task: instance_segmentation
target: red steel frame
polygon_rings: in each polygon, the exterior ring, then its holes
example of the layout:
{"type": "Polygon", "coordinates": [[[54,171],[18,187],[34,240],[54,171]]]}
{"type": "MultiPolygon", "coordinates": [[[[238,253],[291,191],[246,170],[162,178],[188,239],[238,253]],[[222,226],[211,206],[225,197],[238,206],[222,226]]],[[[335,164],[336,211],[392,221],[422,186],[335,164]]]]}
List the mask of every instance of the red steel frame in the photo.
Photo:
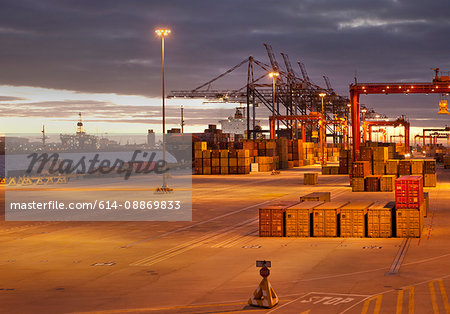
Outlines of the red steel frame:
{"type": "Polygon", "coordinates": [[[390,126],[394,127],[403,126],[405,131],[405,135],[404,139],[405,143],[405,147],[409,147],[410,145],[410,123],[404,119],[403,118],[399,118],[394,121],[363,121],[363,142],[365,142],[367,137],[366,134],[368,133],[369,137],[369,141],[371,141],[372,133],[372,127],[375,126],[390,126]]]}
{"type": "Polygon", "coordinates": [[[430,144],[432,144],[431,135],[433,134],[431,134],[428,136],[426,136],[426,132],[449,132],[450,130],[449,126],[444,128],[437,128],[423,129],[423,137],[422,135],[423,142],[423,146],[425,146],[426,145],[425,140],[426,137],[430,137],[430,144]]]}
{"type": "Polygon", "coordinates": [[[351,116],[352,126],[353,148],[353,160],[355,161],[359,160],[359,149],[361,137],[360,130],[360,95],[377,94],[435,94],[450,93],[450,82],[437,82],[429,83],[425,82],[419,83],[406,83],[359,83],[350,85],[351,116]]]}

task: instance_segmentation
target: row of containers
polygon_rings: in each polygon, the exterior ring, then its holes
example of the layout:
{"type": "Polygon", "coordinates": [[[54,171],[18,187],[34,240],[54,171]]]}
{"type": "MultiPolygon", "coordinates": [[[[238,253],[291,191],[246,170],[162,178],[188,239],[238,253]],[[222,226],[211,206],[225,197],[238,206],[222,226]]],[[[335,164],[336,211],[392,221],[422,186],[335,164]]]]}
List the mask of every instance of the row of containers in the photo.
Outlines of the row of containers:
{"type": "MultiPolygon", "coordinates": [[[[285,169],[314,164],[319,161],[319,156],[320,150],[317,143],[308,142],[304,142],[300,140],[289,140],[285,138],[280,138],[276,140],[245,140],[238,142],[227,142],[223,149],[213,149],[217,146],[211,146],[208,142],[198,141],[193,143],[193,166],[194,174],[200,175],[217,174],[247,174],[251,171],[267,172],[277,169],[285,169]]],[[[333,161],[337,162],[339,155],[340,147],[327,147],[329,161],[333,161]]]]}
{"type": "Polygon", "coordinates": [[[259,236],[264,237],[352,237],[358,238],[367,237],[378,238],[401,237],[420,237],[422,232],[424,217],[428,215],[429,201],[428,193],[423,193],[423,187],[415,177],[403,177],[396,180],[396,201],[389,202],[385,201],[330,201],[330,192],[316,192],[300,197],[300,202],[288,202],[272,204],[259,209],[259,236]]]}
{"type": "Polygon", "coordinates": [[[398,177],[411,175],[422,178],[422,184],[426,187],[434,187],[437,185],[436,160],[432,159],[407,159],[403,160],[387,160],[386,167],[388,173],[383,175],[375,174],[371,173],[371,164],[367,161],[359,161],[353,163],[351,181],[353,191],[358,192],[365,191],[370,192],[383,191],[387,192],[392,191],[394,180],[398,177]]]}

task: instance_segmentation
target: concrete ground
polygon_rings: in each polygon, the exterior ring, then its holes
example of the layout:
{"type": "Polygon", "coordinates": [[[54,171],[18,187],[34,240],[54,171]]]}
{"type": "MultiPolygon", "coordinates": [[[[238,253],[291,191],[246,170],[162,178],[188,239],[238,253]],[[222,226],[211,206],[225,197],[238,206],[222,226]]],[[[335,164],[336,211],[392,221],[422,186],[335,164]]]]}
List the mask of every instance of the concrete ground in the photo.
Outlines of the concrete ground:
{"type": "Polygon", "coordinates": [[[319,176],[319,186],[303,186],[303,172],[321,170],[317,166],[286,170],[277,175],[267,173],[221,176],[193,176],[193,222],[0,222],[0,313],[241,313],[254,311],[276,313],[450,313],[450,307],[447,293],[450,289],[450,170],[439,169],[437,188],[426,188],[430,193],[430,210],[421,239],[317,238],[258,238],[258,207],[276,200],[298,200],[299,196],[314,191],[331,191],[333,200],[394,200],[394,193],[352,193],[346,176],[319,176]],[[254,262],[261,259],[272,260],[270,281],[280,300],[277,306],[269,310],[248,306],[247,302],[261,279],[254,262]],[[395,274],[387,274],[394,265],[400,266],[395,274]]]}

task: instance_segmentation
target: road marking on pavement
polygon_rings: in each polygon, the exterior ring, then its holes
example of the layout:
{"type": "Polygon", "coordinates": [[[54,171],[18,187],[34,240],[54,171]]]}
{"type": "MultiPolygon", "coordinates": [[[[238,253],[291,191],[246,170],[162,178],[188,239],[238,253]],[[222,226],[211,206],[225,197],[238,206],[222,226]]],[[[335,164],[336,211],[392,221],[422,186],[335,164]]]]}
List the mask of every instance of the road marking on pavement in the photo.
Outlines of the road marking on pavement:
{"type": "MultiPolygon", "coordinates": [[[[122,246],[125,248],[128,248],[166,236],[171,234],[190,229],[197,226],[201,225],[227,217],[250,209],[259,207],[259,206],[279,200],[287,196],[290,196],[294,194],[298,194],[298,190],[294,192],[286,195],[285,196],[272,199],[259,203],[248,206],[240,209],[220,215],[209,219],[198,222],[188,226],[183,227],[158,235],[148,238],[137,241],[127,245],[122,246]]],[[[330,189],[330,193],[336,190],[341,190],[333,195],[333,198],[347,191],[344,186],[330,189]]],[[[312,187],[303,192],[310,192],[315,190],[312,187]]],[[[273,180],[266,180],[269,181],[275,181],[273,180]]],[[[332,182],[337,181],[336,179],[332,182]]]]}
{"type": "Polygon", "coordinates": [[[388,275],[392,275],[397,274],[409,248],[411,240],[411,238],[407,238],[403,240],[401,245],[395,258],[387,274],[388,275]]]}
{"type": "Polygon", "coordinates": [[[210,247],[213,248],[228,248],[233,246],[238,243],[253,237],[254,236],[258,234],[258,229],[257,229],[246,233],[242,235],[242,234],[237,235],[226,240],[218,243],[210,247]]]}
{"type": "Polygon", "coordinates": [[[210,232],[203,236],[171,248],[152,255],[137,261],[130,264],[130,266],[149,266],[185,252],[192,249],[202,245],[206,240],[211,241],[222,237],[240,228],[249,226],[255,223],[258,219],[252,218],[247,220],[236,226],[227,227],[222,229],[218,231],[210,232]]]}
{"type": "Polygon", "coordinates": [[[436,292],[434,286],[435,283],[437,283],[440,289],[440,291],[442,299],[446,313],[450,313],[450,307],[444,284],[442,279],[438,279],[429,282],[430,295],[432,304],[433,310],[435,314],[439,313],[439,308],[437,303],[437,299],[436,292]]]}
{"type": "Polygon", "coordinates": [[[382,294],[378,294],[378,295],[372,297],[368,299],[364,302],[363,308],[361,314],[365,314],[369,312],[368,311],[370,304],[374,299],[375,301],[374,314],[379,314],[380,312],[380,311],[382,300],[383,295],[382,294]]]}
{"type": "Polygon", "coordinates": [[[414,294],[415,294],[414,290],[414,286],[411,286],[404,288],[399,291],[398,292],[396,310],[396,314],[402,314],[403,306],[403,299],[404,291],[408,290],[409,291],[408,300],[408,314],[413,314],[414,312],[414,294]]]}

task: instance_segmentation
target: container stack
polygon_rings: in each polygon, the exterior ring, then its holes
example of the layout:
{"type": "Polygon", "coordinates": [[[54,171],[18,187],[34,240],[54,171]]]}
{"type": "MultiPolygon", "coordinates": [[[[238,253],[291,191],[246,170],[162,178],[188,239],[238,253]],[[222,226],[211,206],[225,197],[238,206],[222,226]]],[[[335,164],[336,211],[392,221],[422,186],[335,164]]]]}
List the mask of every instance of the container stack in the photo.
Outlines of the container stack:
{"type": "Polygon", "coordinates": [[[385,169],[386,163],[388,159],[388,147],[374,147],[373,150],[373,174],[376,175],[384,175],[385,173],[385,169]]]}
{"type": "Polygon", "coordinates": [[[330,201],[330,193],[316,192],[300,197],[300,202],[287,202],[275,203],[259,209],[259,224],[261,237],[351,237],[355,238],[368,237],[374,238],[403,237],[420,237],[423,229],[423,220],[428,211],[428,193],[424,193],[421,199],[421,177],[407,176],[396,179],[396,202],[379,201],[374,203],[370,201],[330,201]]]}
{"type": "Polygon", "coordinates": [[[340,149],[339,164],[339,174],[351,174],[352,168],[352,163],[351,150],[346,150],[342,149],[341,151],[340,149]]]}
{"type": "Polygon", "coordinates": [[[423,172],[424,186],[427,187],[434,187],[437,185],[436,164],[436,160],[432,159],[425,159],[423,163],[423,172]]]}
{"type": "Polygon", "coordinates": [[[361,192],[365,191],[365,177],[366,177],[371,174],[371,165],[369,161],[358,161],[353,163],[352,170],[352,191],[355,192],[361,192]]]}
{"type": "Polygon", "coordinates": [[[286,169],[289,167],[288,158],[288,140],[285,138],[278,138],[276,144],[277,154],[279,158],[279,164],[278,169],[286,169]]]}
{"type": "Polygon", "coordinates": [[[398,237],[420,237],[423,226],[423,202],[424,198],[423,187],[423,180],[421,176],[403,176],[395,180],[396,225],[396,232],[398,237]]]}
{"type": "MultiPolygon", "coordinates": [[[[353,163],[351,175],[352,189],[354,192],[369,191],[373,192],[378,191],[389,192],[393,191],[393,183],[392,175],[396,178],[399,176],[407,176],[411,175],[423,177],[423,187],[435,187],[437,182],[436,171],[436,160],[432,159],[404,159],[400,160],[394,159],[390,159],[393,153],[392,146],[382,147],[374,147],[366,146],[361,148],[360,153],[360,161],[353,163]],[[369,171],[362,163],[369,162],[372,157],[372,165],[369,171]],[[375,175],[379,177],[378,189],[376,189],[377,185],[375,175]],[[366,178],[363,184],[362,177],[366,178]]],[[[324,174],[330,172],[330,169],[326,169],[324,174]]],[[[342,164],[340,168],[342,172],[344,167],[342,164]]]]}

